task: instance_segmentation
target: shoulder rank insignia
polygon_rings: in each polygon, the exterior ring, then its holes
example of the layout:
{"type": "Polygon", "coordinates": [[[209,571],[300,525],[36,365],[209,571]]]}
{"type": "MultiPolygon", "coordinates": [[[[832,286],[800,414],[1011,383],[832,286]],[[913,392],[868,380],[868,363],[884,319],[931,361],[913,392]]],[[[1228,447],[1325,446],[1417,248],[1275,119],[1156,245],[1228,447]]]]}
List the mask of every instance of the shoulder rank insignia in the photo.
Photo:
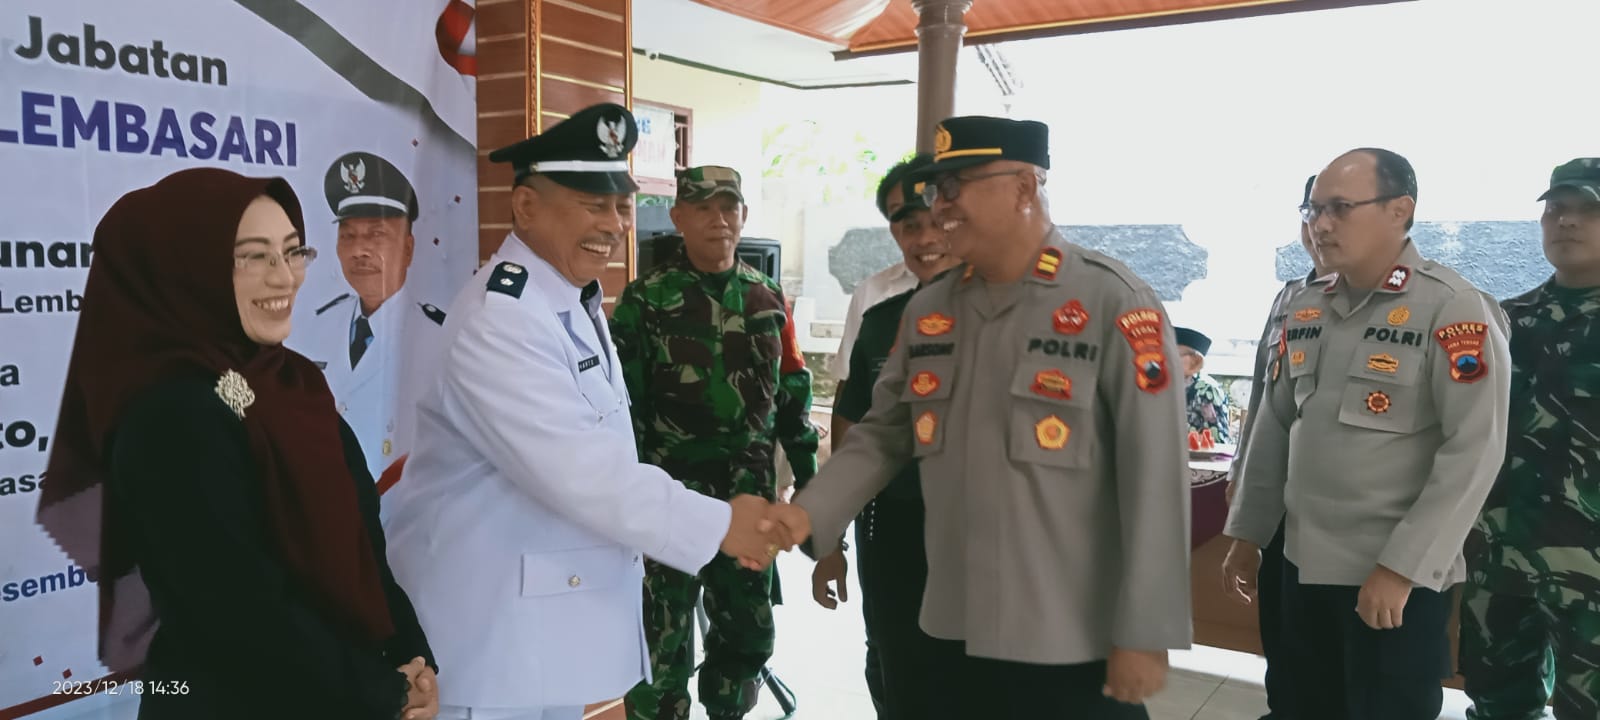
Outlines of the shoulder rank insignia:
{"type": "Polygon", "coordinates": [[[935,413],[930,410],[922,413],[916,420],[914,424],[915,437],[919,444],[930,445],[934,442],[938,421],[935,413]]]}
{"type": "Polygon", "coordinates": [[[1384,414],[1391,408],[1391,399],[1384,391],[1372,391],[1366,397],[1365,404],[1368,411],[1374,414],[1384,414]]]}
{"type": "Polygon", "coordinates": [[[955,320],[938,312],[934,312],[917,319],[917,326],[918,334],[926,336],[938,336],[946,334],[952,330],[955,320]]]}
{"type": "Polygon", "coordinates": [[[1035,426],[1035,433],[1036,441],[1041,449],[1050,450],[1062,450],[1066,445],[1070,436],[1070,428],[1065,422],[1055,415],[1050,415],[1037,422],[1035,426]]]}
{"type": "Polygon", "coordinates": [[[1074,298],[1052,313],[1052,323],[1056,332],[1061,334],[1074,335],[1084,331],[1090,316],[1079,300],[1074,298]]]}
{"type": "Polygon", "coordinates": [[[435,324],[442,326],[446,318],[446,313],[436,306],[426,303],[418,303],[419,306],[426,317],[435,324]]]}
{"type": "Polygon", "coordinates": [[[1046,247],[1039,255],[1034,273],[1037,277],[1047,280],[1054,280],[1058,273],[1062,258],[1062,254],[1060,250],[1054,247],[1046,247]]]}
{"type": "Polygon", "coordinates": [[[487,289],[492,292],[498,292],[514,298],[520,298],[527,281],[527,272],[522,266],[511,262],[502,262],[496,266],[487,283],[487,289]]]}
{"type": "Polygon", "coordinates": [[[1393,326],[1400,326],[1409,321],[1411,314],[1408,307],[1404,306],[1400,306],[1389,312],[1387,316],[1387,323],[1393,326]]]}
{"type": "Polygon", "coordinates": [[[344,293],[315,310],[314,315],[320,315],[351,297],[351,293],[344,293]]]}
{"type": "Polygon", "coordinates": [[[1042,397],[1064,400],[1071,400],[1072,383],[1069,377],[1057,369],[1048,369],[1036,373],[1030,388],[1031,392],[1042,397]]]}
{"type": "Polygon", "coordinates": [[[1299,322],[1308,322],[1322,318],[1322,312],[1320,308],[1314,307],[1309,307],[1298,310],[1294,313],[1294,319],[1299,322]]]}
{"type": "Polygon", "coordinates": [[[1483,378],[1487,369],[1482,353],[1487,330],[1486,324],[1478,322],[1462,322],[1444,326],[1433,333],[1436,339],[1447,354],[1450,372],[1452,380],[1463,383],[1473,383],[1483,378]]]}
{"type": "Polygon", "coordinates": [[[1394,292],[1398,292],[1404,290],[1408,282],[1412,272],[1409,267],[1402,265],[1396,265],[1388,274],[1385,278],[1381,289],[1394,292]]]}
{"type": "Polygon", "coordinates": [[[1152,308],[1137,308],[1116,318],[1116,325],[1127,340],[1133,352],[1133,362],[1136,370],[1135,379],[1140,390],[1153,394],[1166,388],[1170,381],[1164,350],[1162,312],[1152,308]]]}

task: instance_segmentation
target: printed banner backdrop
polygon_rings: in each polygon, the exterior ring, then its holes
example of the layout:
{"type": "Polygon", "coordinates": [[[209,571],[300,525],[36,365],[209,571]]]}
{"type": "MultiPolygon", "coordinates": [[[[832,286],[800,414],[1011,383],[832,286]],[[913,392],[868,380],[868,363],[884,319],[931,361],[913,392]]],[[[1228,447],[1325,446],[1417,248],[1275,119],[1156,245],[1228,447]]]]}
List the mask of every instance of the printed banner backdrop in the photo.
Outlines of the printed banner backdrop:
{"type": "Polygon", "coordinates": [[[95,586],[34,521],[97,222],[117,197],[181,169],[215,165],[248,175],[286,177],[304,204],[308,244],[320,251],[297,298],[290,346],[323,365],[342,411],[360,438],[375,478],[403,456],[409,444],[412,382],[439,349],[430,340],[477,261],[476,125],[472,2],[449,0],[8,0],[0,26],[0,277],[0,720],[24,716],[61,704],[72,685],[105,677],[96,652],[98,594],[95,586]],[[338,162],[353,151],[391,163],[414,187],[420,206],[409,253],[403,238],[341,242],[331,203],[351,194],[372,194],[378,161],[338,162]],[[350,345],[357,318],[370,315],[371,344],[352,368],[350,345]],[[325,178],[337,163],[340,171],[325,193],[325,178]]]}

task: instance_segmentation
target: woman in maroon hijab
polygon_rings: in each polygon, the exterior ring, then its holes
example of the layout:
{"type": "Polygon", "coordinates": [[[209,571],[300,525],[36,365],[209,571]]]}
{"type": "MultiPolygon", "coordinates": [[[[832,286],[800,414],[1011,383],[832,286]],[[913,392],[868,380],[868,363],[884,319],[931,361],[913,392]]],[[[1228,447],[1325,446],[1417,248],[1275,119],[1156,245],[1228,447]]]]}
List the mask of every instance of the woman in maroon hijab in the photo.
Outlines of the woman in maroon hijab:
{"type": "Polygon", "coordinates": [[[137,672],[144,685],[139,718],[431,718],[438,710],[432,655],[409,600],[388,572],[375,489],[355,436],[340,418],[321,371],[308,360],[284,347],[296,293],[316,252],[306,246],[300,203],[285,180],[248,178],[220,169],[185,170],[120,198],[99,226],[38,518],[47,531],[100,584],[100,660],[115,673],[137,672]]]}

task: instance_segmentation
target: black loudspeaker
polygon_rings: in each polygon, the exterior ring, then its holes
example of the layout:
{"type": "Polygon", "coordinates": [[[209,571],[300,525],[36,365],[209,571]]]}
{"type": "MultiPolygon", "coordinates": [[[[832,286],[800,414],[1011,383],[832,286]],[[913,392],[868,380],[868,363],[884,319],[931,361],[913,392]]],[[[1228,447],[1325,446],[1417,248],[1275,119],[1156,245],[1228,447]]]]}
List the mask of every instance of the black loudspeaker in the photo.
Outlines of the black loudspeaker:
{"type": "MultiPolygon", "coordinates": [[[[740,240],[736,250],[739,259],[777,281],[781,279],[781,244],[776,239],[745,237],[740,240]]],[[[638,271],[641,275],[664,261],[680,248],[683,241],[679,234],[658,234],[652,237],[639,239],[637,250],[638,271]]]]}

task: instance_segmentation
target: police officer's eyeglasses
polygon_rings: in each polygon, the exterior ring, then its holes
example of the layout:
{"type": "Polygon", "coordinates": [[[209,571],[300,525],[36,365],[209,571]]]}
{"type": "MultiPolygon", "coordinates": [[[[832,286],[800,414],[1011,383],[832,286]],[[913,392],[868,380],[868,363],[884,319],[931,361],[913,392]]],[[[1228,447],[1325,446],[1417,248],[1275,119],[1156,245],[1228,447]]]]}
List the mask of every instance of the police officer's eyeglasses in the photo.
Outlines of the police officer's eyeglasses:
{"type": "Polygon", "coordinates": [[[282,253],[261,251],[234,256],[235,268],[252,273],[259,274],[276,267],[281,263],[287,266],[292,273],[302,273],[318,254],[314,247],[300,246],[282,253]]]}
{"type": "Polygon", "coordinates": [[[1022,174],[1025,170],[1010,170],[963,177],[952,173],[924,185],[922,193],[924,202],[931,207],[938,197],[942,197],[947,201],[953,201],[959,197],[960,187],[966,183],[989,178],[1022,174]]]}
{"type": "Polygon", "coordinates": [[[1403,194],[1393,194],[1355,202],[1339,200],[1325,204],[1314,203],[1310,202],[1304,203],[1298,208],[1303,221],[1307,223],[1313,223],[1321,216],[1329,213],[1334,220],[1342,220],[1356,207],[1393,200],[1406,196],[1403,194]]]}

